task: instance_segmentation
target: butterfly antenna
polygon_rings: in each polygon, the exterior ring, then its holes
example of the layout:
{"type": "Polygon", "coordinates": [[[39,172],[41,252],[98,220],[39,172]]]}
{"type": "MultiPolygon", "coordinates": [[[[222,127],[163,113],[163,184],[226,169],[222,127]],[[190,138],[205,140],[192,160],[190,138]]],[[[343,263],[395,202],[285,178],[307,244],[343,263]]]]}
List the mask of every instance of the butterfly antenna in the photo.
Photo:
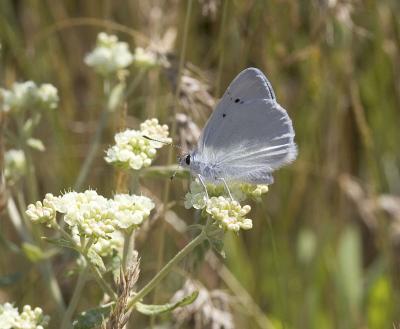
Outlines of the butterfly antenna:
{"type": "MultiPolygon", "coordinates": [[[[182,149],[182,147],[174,144],[172,143],[167,142],[163,141],[150,137],[146,135],[143,135],[144,138],[149,140],[161,143],[167,145],[171,145],[171,146],[180,150],[182,149]]],[[[177,173],[177,171],[173,171],[175,172],[170,176],[171,182],[173,180],[177,173]]]]}
{"type": "Polygon", "coordinates": [[[143,136],[145,139],[161,143],[166,145],[170,145],[175,148],[180,149],[182,149],[182,147],[174,144],[172,143],[171,143],[164,141],[153,138],[146,135],[143,135],[143,136]]]}

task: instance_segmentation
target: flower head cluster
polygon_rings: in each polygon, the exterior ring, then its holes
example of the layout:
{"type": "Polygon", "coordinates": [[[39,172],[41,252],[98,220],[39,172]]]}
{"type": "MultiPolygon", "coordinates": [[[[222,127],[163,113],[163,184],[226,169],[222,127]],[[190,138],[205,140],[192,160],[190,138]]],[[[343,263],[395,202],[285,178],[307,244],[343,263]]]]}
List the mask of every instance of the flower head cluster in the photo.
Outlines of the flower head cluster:
{"type": "Polygon", "coordinates": [[[141,48],[142,47],[136,47],[134,53],[133,57],[134,63],[135,65],[142,68],[147,69],[159,66],[160,62],[155,52],[141,48]]]}
{"type": "Polygon", "coordinates": [[[0,89],[0,93],[2,97],[2,110],[5,112],[19,112],[30,108],[53,109],[58,106],[59,99],[57,90],[52,84],[44,84],[37,86],[32,80],[20,83],[14,83],[10,90],[0,89]]]}
{"type": "Polygon", "coordinates": [[[105,239],[103,238],[99,238],[97,242],[92,245],[93,250],[102,257],[112,256],[114,252],[116,252],[120,255],[122,255],[122,252],[124,243],[124,239],[123,234],[119,231],[115,231],[110,234],[109,238],[105,239]]]}
{"type": "Polygon", "coordinates": [[[4,164],[5,166],[4,171],[5,177],[8,182],[12,183],[16,181],[25,174],[26,170],[26,160],[24,152],[21,150],[12,149],[7,151],[4,155],[4,164]]]}
{"type": "Polygon", "coordinates": [[[96,47],[93,51],[86,55],[85,62],[88,66],[92,67],[98,73],[105,76],[115,73],[129,66],[133,60],[133,56],[127,43],[118,41],[117,35],[109,35],[103,32],[100,32],[97,37],[96,47]]]}
{"type": "Polygon", "coordinates": [[[154,207],[154,203],[148,197],[123,194],[119,194],[115,195],[114,199],[108,199],[98,194],[93,190],[88,190],[82,193],[74,192],[69,192],[57,197],[47,194],[42,204],[39,200],[36,204],[29,205],[26,213],[33,222],[45,223],[49,225],[55,222],[56,215],[56,211],[63,214],[65,223],[73,230],[75,230],[77,235],[82,235],[98,239],[100,238],[107,239],[115,230],[135,228],[139,225],[147,218],[154,207]]]}
{"type": "MultiPolygon", "coordinates": [[[[253,199],[258,200],[264,194],[268,191],[268,185],[258,185],[234,183],[235,184],[230,185],[230,191],[234,199],[238,201],[243,201],[247,199],[253,199]]],[[[204,188],[202,184],[196,179],[191,182],[190,187],[190,191],[185,196],[185,206],[188,210],[192,207],[196,209],[202,209],[206,207],[207,201],[207,196],[204,188]]],[[[223,184],[216,185],[214,184],[207,184],[207,192],[210,197],[215,196],[217,197],[226,194],[226,190],[223,184]]]]}
{"type": "Polygon", "coordinates": [[[56,211],[54,202],[56,201],[56,197],[49,193],[47,193],[43,201],[44,202],[38,201],[34,204],[28,205],[26,212],[27,216],[34,222],[45,224],[51,227],[55,223],[56,217],[56,211]]]}
{"type": "Polygon", "coordinates": [[[50,319],[49,316],[43,314],[42,308],[37,307],[33,310],[31,306],[27,305],[23,306],[23,310],[20,314],[17,309],[11,303],[7,303],[0,305],[0,325],[2,329],[41,329],[46,328],[50,319]]]}
{"type": "Polygon", "coordinates": [[[244,217],[250,212],[251,208],[249,205],[241,206],[237,201],[233,200],[220,196],[218,197],[212,197],[208,200],[206,208],[206,212],[217,222],[220,227],[227,230],[236,231],[243,229],[247,230],[252,228],[252,220],[244,217]]]}
{"type": "Polygon", "coordinates": [[[162,147],[163,143],[147,139],[145,136],[168,143],[172,141],[168,136],[168,125],[160,125],[157,119],[150,119],[141,124],[140,131],[128,129],[115,135],[115,140],[116,144],[108,149],[106,155],[105,159],[108,163],[112,163],[123,168],[130,168],[136,170],[150,166],[156,154],[157,149],[162,147]]]}

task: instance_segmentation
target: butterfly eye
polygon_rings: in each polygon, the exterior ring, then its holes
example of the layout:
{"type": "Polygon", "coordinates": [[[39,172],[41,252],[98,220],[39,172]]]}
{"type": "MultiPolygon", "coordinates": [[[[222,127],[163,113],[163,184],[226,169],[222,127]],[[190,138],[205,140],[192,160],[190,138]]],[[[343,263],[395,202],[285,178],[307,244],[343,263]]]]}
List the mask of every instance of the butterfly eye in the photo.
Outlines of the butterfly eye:
{"type": "Polygon", "coordinates": [[[187,155],[185,159],[186,164],[189,165],[190,165],[190,155],[187,155]]]}

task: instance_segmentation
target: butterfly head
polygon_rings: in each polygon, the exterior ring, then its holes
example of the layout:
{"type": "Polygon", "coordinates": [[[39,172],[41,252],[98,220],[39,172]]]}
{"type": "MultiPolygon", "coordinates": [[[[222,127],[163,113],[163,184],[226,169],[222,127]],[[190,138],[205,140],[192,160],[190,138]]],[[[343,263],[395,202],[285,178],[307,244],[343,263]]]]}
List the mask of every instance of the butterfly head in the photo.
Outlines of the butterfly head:
{"type": "Polygon", "coordinates": [[[183,155],[179,157],[179,165],[183,167],[190,167],[190,165],[193,159],[191,154],[189,153],[185,154],[183,154],[183,155]]]}

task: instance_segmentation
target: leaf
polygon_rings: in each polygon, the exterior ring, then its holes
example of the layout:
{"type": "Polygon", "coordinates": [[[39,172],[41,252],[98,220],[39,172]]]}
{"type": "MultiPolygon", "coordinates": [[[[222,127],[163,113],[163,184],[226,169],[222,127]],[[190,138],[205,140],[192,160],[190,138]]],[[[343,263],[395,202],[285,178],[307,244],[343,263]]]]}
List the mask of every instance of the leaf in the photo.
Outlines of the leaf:
{"type": "Polygon", "coordinates": [[[170,312],[178,307],[180,307],[188,305],[194,302],[198,296],[198,291],[194,291],[193,293],[185,297],[179,301],[175,303],[168,303],[161,305],[151,305],[143,304],[139,302],[136,305],[136,307],[137,311],[143,314],[151,316],[160,314],[170,312]]]}
{"type": "Polygon", "coordinates": [[[362,250],[360,233],[357,227],[353,226],[350,226],[345,229],[340,238],[338,247],[337,258],[337,278],[339,286],[344,297],[348,304],[346,305],[351,313],[354,317],[356,313],[361,311],[361,306],[363,291],[362,260],[362,250]]]}
{"type": "Polygon", "coordinates": [[[27,145],[36,150],[41,152],[45,151],[45,147],[42,141],[38,139],[34,138],[29,138],[27,141],[27,145]]]}
{"type": "Polygon", "coordinates": [[[20,280],[22,277],[23,276],[21,272],[16,272],[11,274],[2,276],[0,278],[0,287],[5,287],[13,284],[20,280]]]}
{"type": "Polygon", "coordinates": [[[32,262],[35,263],[40,261],[46,258],[46,254],[37,246],[33,244],[27,243],[23,243],[22,246],[22,250],[27,258],[32,262]]]}
{"type": "Polygon", "coordinates": [[[88,329],[95,328],[101,325],[104,320],[107,319],[111,311],[112,307],[114,303],[109,304],[105,305],[85,311],[79,314],[76,320],[73,321],[73,329],[88,329]]]}
{"type": "Polygon", "coordinates": [[[78,251],[76,245],[72,242],[68,240],[61,238],[54,238],[42,237],[43,240],[47,242],[58,246],[61,247],[73,249],[77,251],[78,251]]]}
{"type": "Polygon", "coordinates": [[[123,83],[119,83],[113,88],[110,94],[108,102],[108,109],[110,112],[114,112],[121,102],[123,100],[125,88],[125,84],[123,83]]]}
{"type": "Polygon", "coordinates": [[[102,259],[100,255],[97,254],[93,248],[89,248],[87,255],[87,257],[91,264],[95,266],[102,272],[106,272],[106,268],[102,259]]]}

